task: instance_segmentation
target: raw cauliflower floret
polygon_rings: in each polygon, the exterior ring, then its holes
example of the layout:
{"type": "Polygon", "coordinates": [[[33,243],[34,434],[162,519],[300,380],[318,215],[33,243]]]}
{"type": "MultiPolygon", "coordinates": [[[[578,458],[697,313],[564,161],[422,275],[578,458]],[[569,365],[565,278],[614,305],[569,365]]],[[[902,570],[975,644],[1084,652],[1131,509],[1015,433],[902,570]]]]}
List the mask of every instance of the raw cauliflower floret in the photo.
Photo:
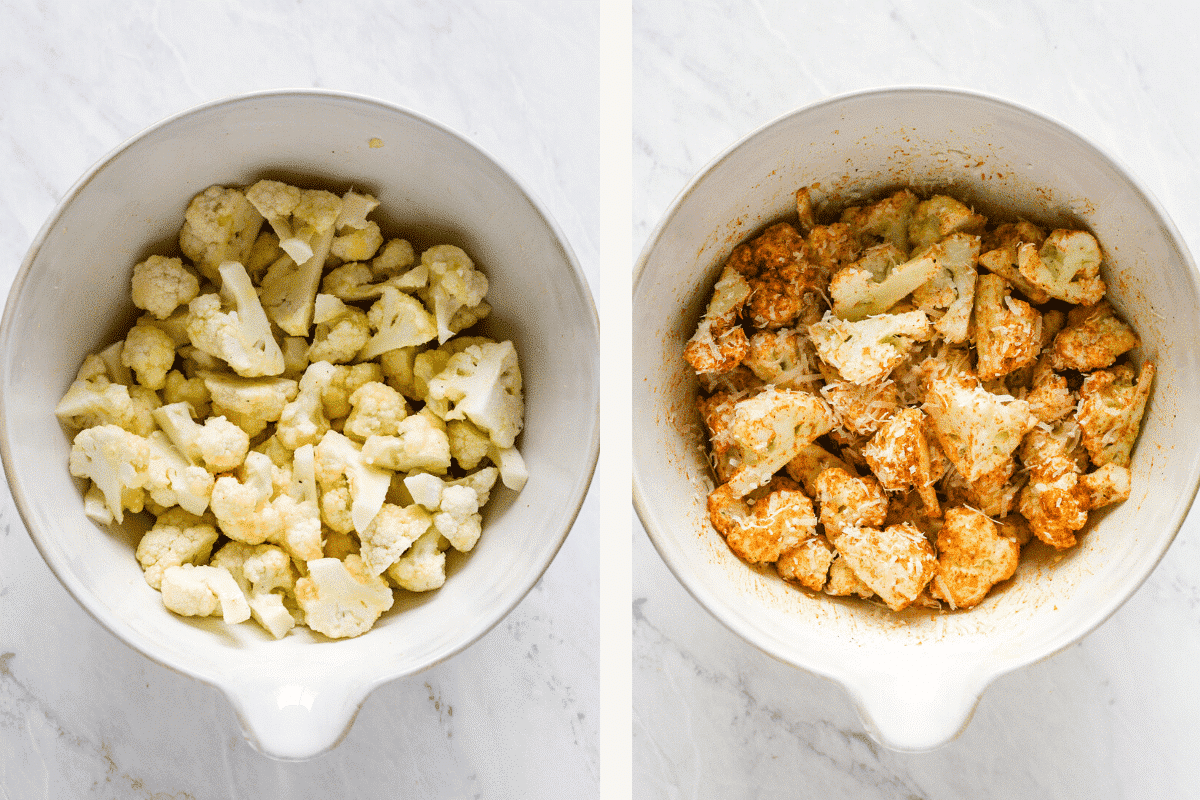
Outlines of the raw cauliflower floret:
{"type": "Polygon", "coordinates": [[[190,302],[186,329],[192,344],[200,350],[227,363],[236,372],[246,378],[281,374],[285,367],[282,351],[272,332],[270,323],[245,268],[238,262],[224,262],[218,269],[223,280],[221,293],[232,299],[234,310],[226,310],[221,296],[216,294],[201,294],[190,302]]]}
{"type": "Polygon", "coordinates": [[[335,236],[332,241],[330,251],[332,255],[346,262],[365,261],[374,257],[382,244],[384,240],[378,224],[372,221],[367,221],[363,227],[335,236]]]}
{"type": "Polygon", "coordinates": [[[91,479],[103,494],[106,506],[116,522],[122,522],[124,510],[139,511],[143,508],[144,496],[142,489],[149,475],[150,445],[147,439],[115,425],[107,424],[84,429],[75,435],[69,458],[69,472],[75,477],[91,479]]]}
{"type": "Polygon", "coordinates": [[[235,188],[211,186],[191,200],[185,212],[185,220],[179,235],[180,249],[197,267],[203,276],[214,283],[219,282],[218,266],[227,261],[246,262],[264,221],[262,216],[248,200],[243,192],[235,188]]]}
{"type": "Polygon", "coordinates": [[[313,320],[315,327],[312,341],[307,353],[308,362],[326,361],[337,364],[353,361],[371,336],[367,313],[356,307],[347,305],[338,298],[331,295],[317,294],[315,302],[313,320]]]}
{"type": "Polygon", "coordinates": [[[352,302],[375,299],[381,296],[385,287],[391,287],[404,292],[413,292],[428,284],[428,268],[421,267],[400,275],[380,280],[370,264],[355,261],[343,264],[327,272],[322,279],[321,288],[322,293],[334,296],[346,302],[352,302]]]}
{"type": "Polygon", "coordinates": [[[481,504],[475,490],[467,486],[459,485],[449,485],[442,490],[437,512],[433,517],[433,524],[450,543],[453,548],[461,552],[468,552],[475,546],[482,532],[482,519],[479,511],[481,504]]]}
{"type": "Polygon", "coordinates": [[[735,496],[740,497],[765,484],[806,446],[836,426],[836,418],[827,403],[818,396],[808,392],[776,389],[772,387],[734,404],[728,426],[721,435],[727,437],[726,449],[732,451],[730,455],[733,470],[728,482],[735,496]]]}
{"type": "Polygon", "coordinates": [[[203,464],[210,472],[217,473],[232,470],[241,464],[249,451],[249,437],[245,431],[223,417],[210,417],[201,424],[192,419],[191,408],[185,402],[158,407],[152,414],[155,420],[182,454],[193,464],[203,464]]]}
{"type": "Polygon", "coordinates": [[[431,527],[387,570],[387,574],[400,588],[416,592],[430,591],[441,587],[445,581],[445,552],[448,542],[436,528],[431,527]]]}
{"type": "Polygon", "coordinates": [[[1040,248],[1045,239],[1045,232],[1025,220],[1014,223],[1006,223],[983,235],[982,252],[979,257],[979,264],[990,272],[1003,278],[1032,303],[1039,305],[1047,303],[1050,297],[1046,292],[1029,281],[1018,270],[1018,249],[1024,242],[1029,242],[1040,248]]]}
{"type": "Polygon", "coordinates": [[[908,230],[912,217],[918,206],[918,198],[908,188],[896,192],[889,196],[862,207],[850,207],[842,211],[841,221],[848,224],[862,246],[866,246],[880,239],[906,254],[909,250],[908,230]]]}
{"type": "Polygon", "coordinates": [[[254,437],[266,429],[268,424],[279,420],[285,408],[298,394],[299,386],[296,380],[284,377],[245,378],[232,374],[203,371],[197,374],[210,399],[213,414],[223,416],[246,432],[248,436],[254,437]]]}
{"type": "Polygon", "coordinates": [[[1123,364],[1089,374],[1079,389],[1079,401],[1076,417],[1082,430],[1082,439],[1094,465],[1101,466],[1111,463],[1128,467],[1133,446],[1137,438],[1156,369],[1152,362],[1143,362],[1135,384],[1133,367],[1123,364]]]}
{"type": "Polygon", "coordinates": [[[490,439],[501,448],[512,447],[523,426],[524,402],[522,390],[522,379],[514,346],[510,341],[477,343],[451,356],[444,369],[428,382],[429,398],[445,400],[451,404],[443,419],[468,419],[488,434],[490,439]]]}
{"type": "Polygon", "coordinates": [[[143,324],[139,321],[130,330],[126,337],[121,353],[122,364],[133,371],[139,384],[155,391],[163,389],[166,383],[166,377],[174,364],[176,356],[174,340],[161,329],[151,324],[143,324]]]}
{"type": "Polygon", "coordinates": [[[937,262],[939,269],[932,278],[913,292],[913,299],[917,307],[932,315],[944,308],[944,313],[934,321],[934,328],[950,343],[963,343],[968,336],[977,278],[976,262],[979,254],[980,237],[963,233],[953,233],[921,253],[937,262]]]}
{"type": "Polygon", "coordinates": [[[1042,331],[1042,315],[1027,302],[1011,297],[1011,289],[1005,280],[997,275],[985,273],[978,278],[975,301],[975,342],[977,353],[977,373],[983,381],[998,378],[1035,362],[1041,349],[1042,331]]]}
{"type": "Polygon", "coordinates": [[[825,587],[830,567],[836,557],[836,551],[823,535],[817,534],[802,541],[799,545],[783,552],[775,563],[776,570],[782,578],[796,582],[812,591],[821,591],[825,587]]]}
{"type": "Polygon", "coordinates": [[[369,326],[374,333],[359,352],[359,359],[372,359],[392,349],[419,346],[434,339],[438,332],[436,320],[419,300],[389,285],[383,288],[379,298],[367,312],[369,326]]]}
{"type": "Polygon", "coordinates": [[[344,424],[342,433],[361,442],[374,435],[391,436],[397,434],[399,424],[407,415],[405,399],[399,392],[382,382],[373,381],[364,384],[356,389],[350,396],[349,401],[352,409],[344,424]]]}
{"type": "Polygon", "coordinates": [[[484,432],[468,420],[452,420],[446,423],[446,430],[451,457],[464,469],[471,470],[476,468],[495,446],[484,432]]]}
{"type": "Polygon", "coordinates": [[[1037,422],[1025,401],[987,391],[972,375],[958,374],[933,379],[928,388],[923,409],[931,418],[935,434],[941,449],[967,481],[973,481],[1002,467],[1021,443],[1021,439],[1037,422]]]}
{"type": "Polygon", "coordinates": [[[427,306],[432,308],[436,324],[438,344],[443,344],[454,335],[451,323],[458,312],[481,304],[488,290],[488,281],[485,275],[475,267],[469,256],[460,247],[444,244],[431,247],[421,254],[421,263],[429,269],[429,285],[421,290],[421,295],[427,306]]]}
{"type": "Polygon", "coordinates": [[[1140,340],[1133,329],[1117,316],[1111,305],[1104,299],[1092,306],[1075,307],[1068,313],[1067,324],[1054,338],[1048,350],[1050,364],[1057,370],[1068,369],[1087,372],[1111,366],[1120,355],[1138,346],[1140,340]]]}
{"type": "Polygon", "coordinates": [[[1018,248],[1018,268],[1022,276],[1051,296],[1077,305],[1091,306],[1099,302],[1105,295],[1106,285],[1099,275],[1102,254],[1099,244],[1091,234],[1085,231],[1057,229],[1051,232],[1040,247],[1032,242],[1022,243],[1018,248]]]}
{"type": "Polygon", "coordinates": [[[783,552],[793,549],[806,539],[815,535],[817,521],[812,502],[792,480],[777,476],[769,484],[745,498],[735,496],[728,485],[720,486],[709,495],[707,505],[710,520],[714,528],[724,536],[730,548],[741,558],[751,563],[775,562],[783,552]]]}
{"type": "Polygon", "coordinates": [[[199,417],[205,417],[209,415],[211,404],[211,393],[203,379],[197,375],[192,377],[187,377],[179,369],[173,369],[167,374],[161,394],[163,404],[170,404],[184,402],[190,404],[195,414],[199,417]]]}
{"type": "Polygon", "coordinates": [[[986,217],[975,213],[967,206],[954,198],[944,195],[936,195],[916,205],[907,231],[912,252],[916,253],[957,232],[972,234],[981,233],[986,223],[986,217]]]}
{"type": "Polygon", "coordinates": [[[361,386],[370,382],[383,382],[384,378],[380,364],[374,361],[347,365],[334,365],[331,379],[322,388],[321,397],[325,415],[331,420],[343,419],[353,411],[349,401],[350,396],[361,386]]]}
{"type": "Polygon", "coordinates": [[[815,498],[820,508],[820,520],[828,540],[836,546],[839,537],[847,530],[857,527],[876,527],[882,525],[887,515],[888,501],[878,481],[872,476],[857,477],[843,468],[834,466],[822,471],[814,480],[815,498]]]}
{"type": "MultiPolygon", "coordinates": [[[[142,386],[129,386],[111,381],[105,374],[96,373],[78,378],[72,384],[56,406],[55,413],[61,423],[75,431],[100,425],[115,425],[135,434],[146,435],[157,427],[150,413],[162,403],[154,391],[142,386]]],[[[98,356],[93,363],[100,362],[98,356]]]]}
{"type": "Polygon", "coordinates": [[[290,556],[279,548],[268,544],[249,545],[235,540],[227,543],[213,555],[211,565],[228,571],[242,590],[253,618],[276,639],[283,638],[296,624],[295,618],[283,602],[285,597],[294,595],[296,575],[290,556]]]}
{"type": "Polygon", "coordinates": [[[147,436],[150,447],[150,455],[145,489],[153,502],[165,508],[178,506],[194,515],[203,514],[209,503],[214,482],[214,475],[203,466],[192,464],[172,442],[165,432],[156,429],[147,436]]]}
{"type": "Polygon", "coordinates": [[[937,535],[936,547],[938,554],[937,573],[930,584],[930,593],[933,597],[948,602],[952,608],[969,608],[978,604],[994,585],[1013,576],[1018,564],[1020,547],[1016,541],[1001,534],[997,525],[989,518],[976,510],[960,507],[946,509],[943,525],[937,535]]]}
{"type": "Polygon", "coordinates": [[[912,259],[907,258],[905,252],[888,242],[867,249],[858,261],[834,274],[830,282],[829,291],[834,314],[843,319],[856,321],[888,311],[919,287],[934,278],[942,268],[938,260],[928,253],[912,259]]]}
{"type": "Polygon", "coordinates": [[[934,331],[924,311],[917,310],[898,314],[888,314],[871,317],[855,322],[841,320],[828,311],[821,321],[809,326],[809,332],[818,353],[824,361],[836,368],[845,379],[858,384],[874,383],[882,380],[902,361],[914,342],[928,340],[934,331]]]}
{"type": "Polygon", "coordinates": [[[162,601],[168,610],[184,616],[222,616],[227,624],[237,624],[250,618],[251,612],[244,594],[233,577],[227,570],[213,566],[185,564],[181,566],[171,566],[164,571],[160,586],[162,601]]]}
{"type": "Polygon", "coordinates": [[[417,413],[406,417],[398,423],[396,434],[391,436],[373,435],[368,437],[363,444],[363,457],[367,463],[389,470],[403,472],[422,470],[441,475],[446,473],[451,463],[450,446],[446,423],[425,408],[417,413]]]}
{"type": "Polygon", "coordinates": [[[799,330],[784,329],[758,331],[748,340],[748,349],[741,362],[761,380],[783,388],[810,388],[821,378],[815,362],[815,352],[805,336],[799,330]]]}
{"type": "Polygon", "coordinates": [[[332,558],[315,559],[307,563],[308,575],[297,579],[295,590],[296,601],[305,614],[305,624],[311,629],[331,638],[355,637],[370,629],[383,612],[392,607],[394,600],[391,588],[378,576],[370,574],[359,556],[348,555],[344,561],[332,558]]]}
{"type": "Polygon", "coordinates": [[[293,450],[305,444],[316,444],[330,428],[330,419],[327,415],[323,395],[339,376],[339,369],[326,361],[311,363],[299,380],[295,397],[282,409],[276,428],[276,439],[287,448],[293,450]]]}
{"type": "Polygon", "coordinates": [[[190,302],[199,293],[199,281],[196,275],[178,258],[153,255],[134,266],[131,287],[132,301],[137,308],[148,311],[156,318],[161,320],[169,318],[177,308],[190,302]]]}
{"type": "Polygon", "coordinates": [[[376,256],[371,260],[371,268],[376,277],[385,278],[396,277],[408,271],[422,270],[425,276],[420,285],[426,285],[428,276],[428,267],[422,264],[414,267],[415,257],[415,252],[411,243],[406,240],[397,238],[388,240],[376,256]]]}
{"type": "Polygon", "coordinates": [[[833,543],[839,554],[858,577],[895,612],[913,604],[937,571],[937,555],[923,533],[910,523],[885,527],[881,530],[863,527],[851,527],[844,530],[833,543]]]}
{"type": "Polygon", "coordinates": [[[340,433],[331,430],[325,433],[315,450],[315,474],[317,482],[325,491],[344,481],[348,488],[351,500],[350,508],[354,529],[361,534],[371,523],[383,505],[391,482],[391,474],[389,470],[373,465],[358,444],[340,433]]]}
{"type": "Polygon", "coordinates": [[[432,515],[419,505],[401,506],[386,502],[369,526],[358,535],[361,543],[360,555],[366,568],[371,575],[380,575],[390,567],[434,524],[432,515]]]}
{"type": "Polygon", "coordinates": [[[891,492],[899,492],[911,488],[916,490],[928,516],[936,517],[941,514],[934,483],[942,477],[940,460],[932,456],[931,450],[935,447],[927,435],[927,417],[918,408],[907,407],[899,410],[880,426],[879,430],[862,450],[862,455],[883,488],[891,492]]]}
{"type": "Polygon", "coordinates": [[[136,548],[136,558],[143,569],[146,582],[155,589],[160,589],[164,572],[167,568],[188,563],[195,565],[207,563],[218,536],[211,517],[192,514],[179,507],[173,507],[161,514],[152,528],[143,535],[136,548]]]}
{"type": "Polygon", "coordinates": [[[354,230],[359,230],[369,227],[370,222],[365,218],[380,205],[379,201],[372,195],[349,190],[342,195],[341,207],[336,223],[337,230],[341,231],[347,228],[354,230]]]}
{"type": "Polygon", "coordinates": [[[253,450],[246,457],[237,476],[226,474],[217,478],[212,491],[210,506],[220,529],[229,538],[249,544],[260,544],[281,534],[282,520],[270,501],[274,492],[273,472],[274,468],[268,456],[253,450]]]}
{"type": "Polygon", "coordinates": [[[746,334],[739,324],[740,312],[752,290],[742,274],[728,264],[723,269],[710,298],[704,315],[684,349],[684,357],[696,372],[727,372],[743,361],[750,347],[746,334]]]}

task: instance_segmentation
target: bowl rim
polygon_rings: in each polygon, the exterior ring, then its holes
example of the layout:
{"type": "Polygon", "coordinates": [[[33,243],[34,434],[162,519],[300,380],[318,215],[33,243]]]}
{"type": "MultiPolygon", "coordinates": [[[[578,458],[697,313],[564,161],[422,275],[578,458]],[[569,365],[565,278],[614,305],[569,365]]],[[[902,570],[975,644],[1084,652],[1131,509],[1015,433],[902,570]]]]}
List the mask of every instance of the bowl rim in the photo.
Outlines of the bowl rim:
{"type": "MultiPolygon", "coordinates": [[[[421,112],[365,94],[332,89],[302,87],[292,88],[280,87],[224,96],[187,107],[138,130],[105,153],[66,190],[33,238],[10,285],[0,321],[0,357],[11,349],[16,304],[33,272],[33,265],[51,232],[77,197],[98,175],[131,147],[185,118],[220,108],[258,101],[300,97],[365,104],[412,119],[458,141],[495,167],[524,197],[551,234],[564,259],[573,288],[589,312],[585,323],[590,361],[599,365],[599,315],[587,279],[567,235],[542,201],[517,174],[475,141],[421,112]]],[[[48,536],[31,523],[31,501],[20,478],[8,434],[8,397],[0,380],[0,461],[21,522],[48,568],[82,609],[105,629],[150,660],[170,670],[218,688],[237,704],[232,692],[239,680],[231,673],[194,666],[158,650],[153,639],[106,610],[94,600],[90,591],[65,564],[60,564],[49,551],[48,536]]],[[[358,710],[368,695],[383,684],[422,671],[450,659],[482,638],[516,608],[543,577],[577,521],[596,471],[600,446],[600,403],[598,386],[586,408],[590,417],[590,429],[582,432],[585,448],[584,468],[569,489],[559,532],[546,552],[545,560],[521,591],[495,605],[472,626],[461,640],[421,664],[361,676],[345,685],[353,710],[334,747],[348,731],[358,710]]],[[[0,368],[6,376],[9,371],[7,359],[0,359],[0,368]]],[[[333,646],[343,639],[321,642],[333,646]]]]}
{"type": "MultiPolygon", "coordinates": [[[[1058,119],[1017,102],[976,90],[940,85],[905,84],[867,88],[831,95],[789,110],[760,125],[727,146],[695,172],[670,203],[646,239],[635,264],[633,294],[633,324],[638,320],[637,301],[647,277],[647,266],[665,230],[700,184],[736,151],[751,140],[792,119],[829,106],[896,95],[940,95],[1001,107],[1033,118],[1056,129],[1098,157],[1123,178],[1160,221],[1164,232],[1188,269],[1192,294],[1200,298],[1200,273],[1185,240],[1168,213],[1140,178],[1105,148],[1058,119]]],[[[793,651],[785,653],[769,645],[697,581],[691,580],[685,566],[675,560],[653,513],[653,495],[647,491],[636,457],[632,464],[633,481],[632,498],[638,519],[658,554],[679,583],[708,614],[764,654],[795,667],[835,681],[857,698],[854,672],[831,667],[793,651]]],[[[996,654],[987,668],[979,672],[981,679],[976,701],[988,684],[1000,676],[1047,658],[1074,645],[1111,617],[1142,585],[1156,569],[1185,522],[1200,487],[1200,462],[1194,462],[1186,499],[1144,572],[1091,614],[1081,618],[1065,639],[1018,652],[1005,658],[996,654]]]]}

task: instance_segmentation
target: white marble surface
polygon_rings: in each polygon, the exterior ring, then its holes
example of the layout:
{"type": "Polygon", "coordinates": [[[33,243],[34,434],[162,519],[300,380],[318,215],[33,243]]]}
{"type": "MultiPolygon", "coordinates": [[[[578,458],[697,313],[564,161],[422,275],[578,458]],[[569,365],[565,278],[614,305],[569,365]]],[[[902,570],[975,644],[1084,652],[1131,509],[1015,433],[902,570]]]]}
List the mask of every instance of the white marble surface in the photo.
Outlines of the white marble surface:
{"type": "MultiPolygon", "coordinates": [[[[633,521],[633,774],[636,798],[1001,798],[1024,797],[1153,798],[1193,796],[1200,774],[1200,698],[1195,669],[1200,650],[1200,519],[1194,511],[1151,578],[1115,616],[1072,648],[997,681],[987,690],[966,733],[943,749],[927,754],[901,754],[881,749],[866,734],[841,688],[762,655],[715,621],[686,593],[662,563],[635,517],[633,521]]],[[[1005,97],[1058,118],[1096,141],[1139,175],[1170,213],[1194,253],[1200,253],[1200,220],[1194,199],[1200,194],[1200,94],[1193,50],[1200,9],[1190,3],[924,2],[793,3],[786,0],[687,3],[638,0],[634,5],[633,256],[687,179],[735,140],[789,110],[829,95],[885,85],[924,84],[959,86],[1005,97]]]]}
{"type": "MultiPolygon", "coordinates": [[[[44,566],[4,491],[0,496],[0,798],[209,798],[248,797],[584,798],[597,796],[599,783],[599,508],[593,492],[551,568],[517,609],[475,645],[439,666],[385,686],[368,698],[347,738],[334,751],[302,764],[266,760],[243,740],[230,706],[217,691],[158,666],[122,644],[81,610],[44,566]]],[[[599,90],[599,2],[214,2],[192,3],[0,0],[0,177],[0,285],[5,293],[26,249],[55,204],[86,169],[126,138],[166,116],[208,100],[252,90],[283,87],[323,87],[371,95],[421,112],[474,139],[529,186],[565,230],[592,285],[599,281],[596,100],[599,90]]]]}

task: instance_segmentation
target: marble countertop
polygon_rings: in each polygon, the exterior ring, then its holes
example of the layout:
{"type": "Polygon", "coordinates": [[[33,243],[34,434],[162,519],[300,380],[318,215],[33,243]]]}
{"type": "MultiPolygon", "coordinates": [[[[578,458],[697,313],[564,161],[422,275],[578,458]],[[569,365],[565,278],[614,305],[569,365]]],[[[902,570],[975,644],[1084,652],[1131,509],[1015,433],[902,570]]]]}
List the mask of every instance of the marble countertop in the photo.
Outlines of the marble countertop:
{"type": "MultiPolygon", "coordinates": [[[[599,786],[600,691],[598,677],[600,504],[590,495],[569,537],[543,578],[511,614],[468,650],[419,674],[387,684],[369,696],[347,738],[333,751],[303,763],[267,760],[244,741],[230,705],[216,690],[155,664],[114,638],[74,602],[38,556],[6,492],[0,492],[0,799],[47,798],[328,798],[332,797],[519,798],[595,797],[599,786]]],[[[469,137],[518,175],[563,227],[592,285],[600,280],[596,149],[600,6],[599,2],[330,2],[325,0],[185,3],[0,0],[0,176],[0,300],[45,218],[81,174],[128,137],[171,114],[231,94],[280,87],[321,87],[374,96],[418,111],[469,137]]]]}
{"type": "MultiPolygon", "coordinates": [[[[837,685],[777,662],[749,645],[709,616],[676,581],[633,517],[633,775],[636,798],[1001,798],[1024,797],[1155,798],[1191,796],[1200,776],[1200,697],[1194,666],[1200,653],[1200,519],[1194,511],[1147,582],[1112,618],[1080,642],[1050,658],[999,679],[988,689],[963,735],[932,754],[903,754],[883,749],[867,736],[848,697],[837,685]]],[[[1100,144],[1139,176],[1170,214],[1194,253],[1200,253],[1200,220],[1194,199],[1200,194],[1200,107],[1193,39],[1200,10],[1187,3],[948,2],[903,3],[878,0],[820,6],[780,1],[687,3],[638,0],[633,15],[633,257],[689,178],[732,143],[783,113],[830,95],[888,85],[946,85],[996,94],[1057,118],[1100,144]]]]}

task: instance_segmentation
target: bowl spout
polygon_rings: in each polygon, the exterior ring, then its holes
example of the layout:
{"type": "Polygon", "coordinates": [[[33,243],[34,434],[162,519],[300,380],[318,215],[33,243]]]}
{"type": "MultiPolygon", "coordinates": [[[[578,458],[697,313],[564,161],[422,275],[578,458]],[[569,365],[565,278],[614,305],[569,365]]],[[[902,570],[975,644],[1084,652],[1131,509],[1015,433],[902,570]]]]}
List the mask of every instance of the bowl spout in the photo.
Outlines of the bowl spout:
{"type": "Polygon", "coordinates": [[[221,687],[234,707],[245,738],[253,747],[268,757],[279,760],[294,761],[310,759],[335,747],[347,733],[365,697],[365,689],[337,684],[328,680],[305,678],[293,674],[287,675],[240,677],[233,685],[221,687]]]}

